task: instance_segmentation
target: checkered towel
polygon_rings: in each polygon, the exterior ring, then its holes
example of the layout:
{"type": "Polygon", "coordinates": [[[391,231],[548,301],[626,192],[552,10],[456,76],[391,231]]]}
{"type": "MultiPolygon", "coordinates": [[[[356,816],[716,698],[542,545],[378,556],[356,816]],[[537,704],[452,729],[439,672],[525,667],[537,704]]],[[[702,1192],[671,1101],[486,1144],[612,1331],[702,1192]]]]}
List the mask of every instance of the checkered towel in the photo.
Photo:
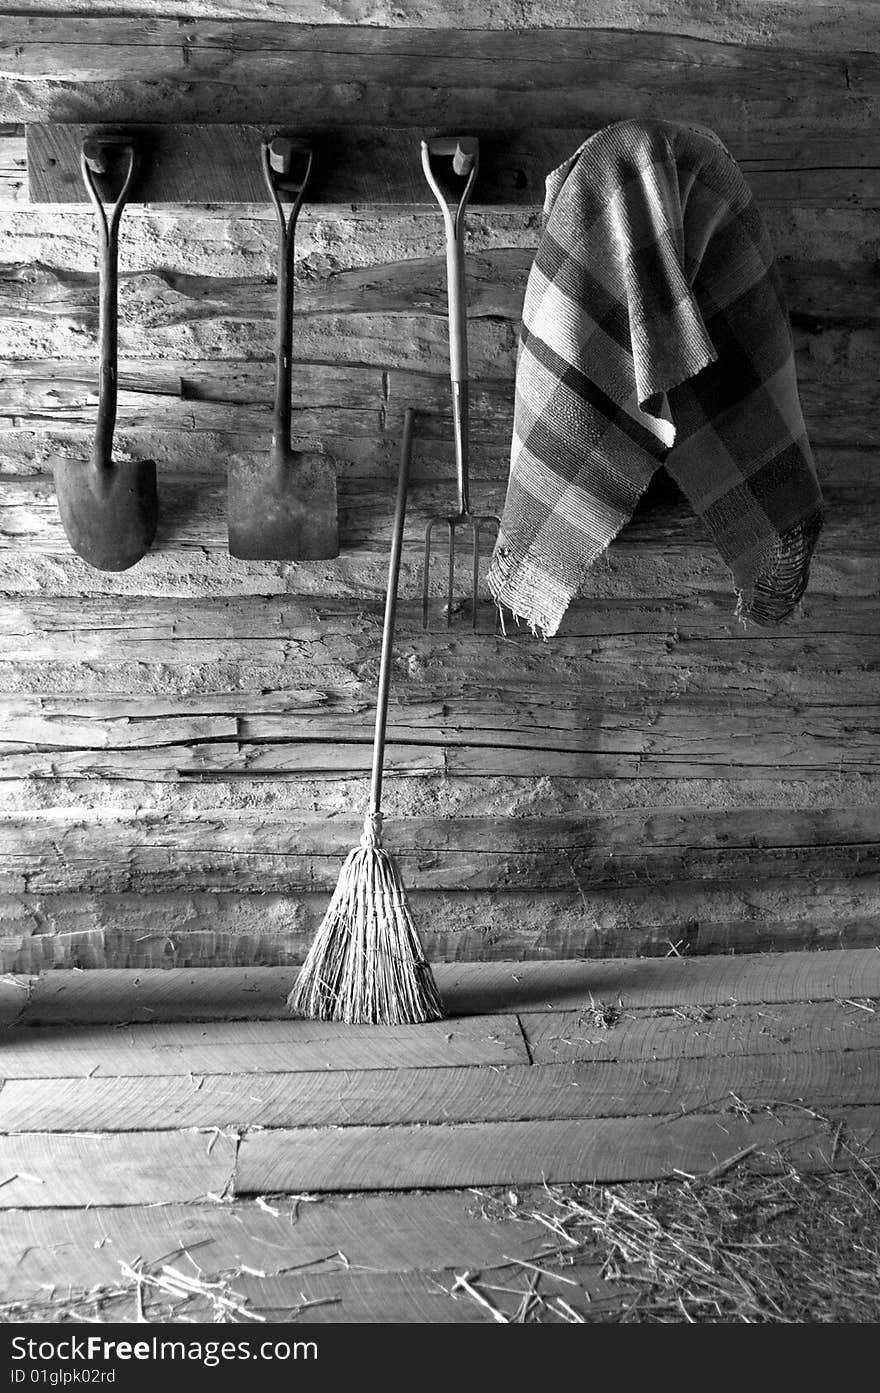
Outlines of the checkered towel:
{"type": "Polygon", "coordinates": [[[602,129],[547,179],[544,228],[526,290],[518,363],[510,478],[502,521],[487,580],[497,601],[548,637],[555,633],[588,568],[627,522],[658,464],[664,464],[707,527],[732,573],[739,617],[768,625],[789,615],[807,584],[810,558],[822,524],[822,500],[799,403],[790,330],[770,240],[743,175],[720,141],[709,131],[657,121],[629,121],[602,129]]]}

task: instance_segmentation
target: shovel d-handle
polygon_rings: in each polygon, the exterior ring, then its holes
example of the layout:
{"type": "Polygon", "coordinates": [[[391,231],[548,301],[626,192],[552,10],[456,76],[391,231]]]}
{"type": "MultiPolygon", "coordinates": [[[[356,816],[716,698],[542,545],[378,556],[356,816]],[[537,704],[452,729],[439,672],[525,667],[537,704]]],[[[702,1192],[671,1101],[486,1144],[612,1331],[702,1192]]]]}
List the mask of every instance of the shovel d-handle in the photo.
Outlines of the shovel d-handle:
{"type": "Polygon", "coordinates": [[[468,455],[469,407],[464,241],[466,208],[477,176],[479,160],[479,144],[475,137],[445,137],[421,141],[422,166],[428,183],[441,209],[445,228],[450,367],[459,512],[461,520],[470,516],[468,455]],[[451,173],[458,178],[458,189],[445,188],[438,175],[437,164],[440,160],[451,161],[451,173]]]}
{"type": "Polygon", "coordinates": [[[313,165],[313,152],[307,142],[286,136],[277,136],[262,145],[263,175],[277,216],[278,230],[276,356],[276,377],[271,448],[271,461],[277,484],[282,485],[288,476],[291,454],[291,405],[295,227],[313,165]],[[289,211],[285,211],[284,199],[292,200],[289,211]]]}
{"type": "Polygon", "coordinates": [[[99,246],[99,391],[96,428],[92,454],[94,481],[98,488],[109,479],[112,469],[112,446],[117,406],[118,234],[120,219],[135,175],[136,151],[129,141],[89,139],[84,142],[81,151],[82,176],[90,199],[95,209],[99,246]],[[124,160],[122,183],[114,199],[106,204],[97,180],[107,181],[117,154],[124,160]]]}

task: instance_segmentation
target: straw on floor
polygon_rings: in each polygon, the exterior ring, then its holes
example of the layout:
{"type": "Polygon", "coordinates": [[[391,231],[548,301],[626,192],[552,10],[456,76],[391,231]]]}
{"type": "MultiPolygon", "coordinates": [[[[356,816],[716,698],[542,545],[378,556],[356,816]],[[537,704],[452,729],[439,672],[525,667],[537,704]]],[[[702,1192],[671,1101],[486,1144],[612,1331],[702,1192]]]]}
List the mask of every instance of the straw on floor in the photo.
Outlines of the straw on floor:
{"type": "Polygon", "coordinates": [[[414,413],[408,411],[405,417],[383,631],[369,806],[361,843],[347,856],[330,904],[287,1003],[294,1013],[311,1018],[359,1023],[410,1024],[442,1018],[442,1007],[431,969],[424,956],[397,866],[381,843],[382,817],[380,807],[391,658],[414,413]]]}

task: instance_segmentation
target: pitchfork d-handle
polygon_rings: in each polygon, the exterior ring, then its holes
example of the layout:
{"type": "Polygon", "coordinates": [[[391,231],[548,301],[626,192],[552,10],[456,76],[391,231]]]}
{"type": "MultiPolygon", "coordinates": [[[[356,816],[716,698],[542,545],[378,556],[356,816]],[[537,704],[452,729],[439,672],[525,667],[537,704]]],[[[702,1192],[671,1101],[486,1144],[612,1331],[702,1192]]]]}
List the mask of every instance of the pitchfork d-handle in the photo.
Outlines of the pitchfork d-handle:
{"type": "Polygon", "coordinates": [[[445,227],[450,367],[459,515],[462,520],[470,516],[468,453],[468,370],[464,243],[464,222],[465,212],[478,172],[478,141],[471,137],[439,138],[421,142],[421,156],[425,177],[441,209],[445,227]],[[453,174],[465,179],[455,206],[440,183],[432,161],[440,157],[451,158],[453,174]]]}
{"type": "Polygon", "coordinates": [[[263,143],[262,157],[265,182],[275,208],[278,225],[276,380],[271,453],[273,463],[280,475],[285,475],[291,451],[291,406],[295,227],[313,166],[313,151],[305,141],[279,136],[263,143]],[[289,213],[285,213],[282,199],[285,194],[293,198],[289,213]],[[295,162],[299,163],[301,172],[298,176],[294,169],[295,162]]]}
{"type": "Polygon", "coordinates": [[[82,176],[96,213],[99,241],[99,393],[96,428],[92,456],[92,467],[98,483],[108,478],[112,469],[112,447],[117,407],[118,368],[117,363],[118,287],[118,232],[120,219],[134,178],[136,157],[132,144],[92,139],[84,142],[81,151],[82,176]],[[126,161],[122,184],[114,201],[105,206],[96,178],[108,174],[111,153],[119,150],[126,161]]]}

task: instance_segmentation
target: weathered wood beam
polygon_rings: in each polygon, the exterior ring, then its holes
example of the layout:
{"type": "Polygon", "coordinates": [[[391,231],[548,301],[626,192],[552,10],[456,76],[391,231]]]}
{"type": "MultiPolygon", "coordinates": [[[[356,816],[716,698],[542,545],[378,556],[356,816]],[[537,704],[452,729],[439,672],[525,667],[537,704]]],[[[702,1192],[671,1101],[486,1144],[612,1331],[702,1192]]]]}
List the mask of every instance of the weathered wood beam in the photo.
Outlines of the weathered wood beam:
{"type": "MultiPolygon", "coordinates": [[[[642,0],[592,0],[588,10],[576,14],[579,30],[619,30],[648,34],[660,33],[766,47],[787,46],[822,52],[880,48],[873,0],[809,0],[804,4],[780,6],[776,0],[737,0],[737,4],[706,4],[704,0],[656,0],[647,12],[642,0]]],[[[199,0],[199,15],[203,20],[297,22],[302,25],[375,26],[382,28],[478,30],[572,29],[571,0],[531,0],[526,12],[516,0],[353,0],[335,0],[330,13],[324,0],[199,0]]],[[[147,30],[144,21],[180,17],[179,0],[90,0],[87,13],[116,21],[125,16],[142,23],[131,25],[132,31],[147,30]]],[[[18,0],[12,14],[55,18],[55,23],[69,21],[71,7],[67,0],[18,0]]]]}
{"type": "MultiPolygon", "coordinates": [[[[609,888],[673,882],[738,882],[749,877],[870,877],[877,874],[880,833],[869,808],[789,811],[769,809],[706,813],[690,808],[564,819],[552,818],[427,819],[387,820],[387,836],[408,886],[415,889],[490,891],[609,888]]],[[[21,816],[7,814],[0,825],[0,889],[13,893],[195,890],[331,891],[343,857],[357,841],[359,824],[337,819],[305,824],[261,810],[258,814],[239,813],[230,824],[221,816],[110,815],[99,819],[46,812],[21,816]]]]}

